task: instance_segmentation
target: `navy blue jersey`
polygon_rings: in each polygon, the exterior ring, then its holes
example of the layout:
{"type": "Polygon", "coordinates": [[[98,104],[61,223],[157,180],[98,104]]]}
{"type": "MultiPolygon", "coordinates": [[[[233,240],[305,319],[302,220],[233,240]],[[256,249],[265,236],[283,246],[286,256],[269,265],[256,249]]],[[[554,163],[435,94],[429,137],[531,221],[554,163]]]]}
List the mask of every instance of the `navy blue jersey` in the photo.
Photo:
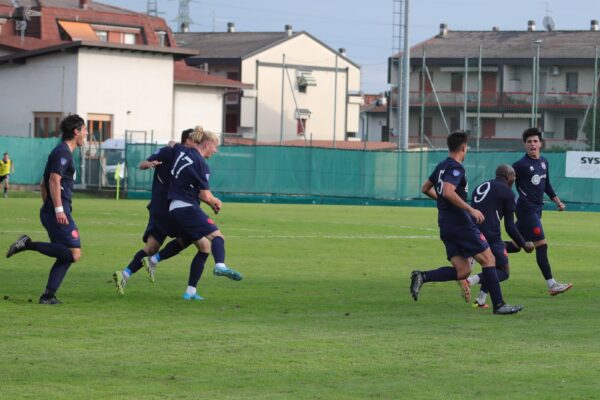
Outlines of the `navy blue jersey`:
{"type": "Polygon", "coordinates": [[[468,185],[464,168],[460,163],[449,157],[437,165],[434,171],[428,179],[432,182],[437,193],[438,223],[440,227],[444,225],[468,225],[472,224],[469,214],[464,210],[455,206],[443,196],[443,183],[446,182],[453,184],[456,188],[456,192],[466,203],[467,197],[468,185]]]}
{"type": "MultiPolygon", "coordinates": [[[[515,200],[515,194],[503,180],[499,179],[484,182],[475,188],[472,194],[472,207],[482,212],[485,218],[484,222],[478,226],[480,230],[490,243],[501,240],[501,228],[500,221],[506,216],[510,218],[512,229],[516,230],[512,218],[516,209],[515,200]]],[[[511,238],[515,231],[510,232],[511,228],[507,229],[511,238]]]]}
{"type": "Polygon", "coordinates": [[[163,164],[157,165],[154,169],[152,187],[152,196],[148,208],[152,213],[168,213],[169,202],[168,193],[174,151],[172,147],[167,146],[157,150],[154,154],[147,158],[147,161],[159,161],[163,164]]]}
{"type": "Polygon", "coordinates": [[[550,178],[549,174],[548,161],[543,157],[534,160],[527,154],[512,165],[516,173],[516,185],[519,196],[517,202],[517,209],[522,210],[530,209],[531,210],[541,210],[543,203],[543,196],[545,192],[551,198],[555,197],[556,195],[550,183],[550,178]]]}
{"type": "Polygon", "coordinates": [[[200,190],[209,190],[209,182],[210,170],[208,165],[200,153],[195,148],[189,148],[176,144],[173,149],[173,161],[171,169],[171,176],[168,196],[170,200],[179,200],[194,205],[199,206],[200,202],[199,197],[200,190]]]}
{"type": "Polygon", "coordinates": [[[54,214],[54,204],[52,200],[52,194],[50,190],[49,179],[51,173],[55,173],[61,176],[61,203],[66,213],[70,212],[71,208],[71,202],[73,186],[76,172],[74,166],[72,153],[66,142],[62,142],[51,151],[48,157],[43,176],[44,182],[48,196],[42,208],[42,211],[54,214]]]}

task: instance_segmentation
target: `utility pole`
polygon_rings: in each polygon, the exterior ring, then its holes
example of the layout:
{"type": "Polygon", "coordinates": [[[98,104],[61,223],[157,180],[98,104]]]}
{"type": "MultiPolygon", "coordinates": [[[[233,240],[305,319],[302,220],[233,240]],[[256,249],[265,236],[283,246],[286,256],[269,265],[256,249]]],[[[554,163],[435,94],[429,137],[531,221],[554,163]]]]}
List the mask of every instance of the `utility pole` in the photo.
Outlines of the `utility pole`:
{"type": "Polygon", "coordinates": [[[190,0],[179,0],[179,7],[177,19],[176,18],[178,32],[184,33],[189,31],[189,26],[191,25],[191,21],[189,12],[189,8],[190,0]]]}
{"type": "MultiPolygon", "coordinates": [[[[409,108],[409,85],[410,63],[409,30],[409,0],[394,0],[393,6],[393,60],[392,67],[396,61],[397,69],[396,81],[392,80],[392,88],[391,92],[394,93],[394,87],[396,90],[396,111],[397,129],[394,129],[398,137],[399,150],[408,150],[408,130],[409,108]]],[[[394,109],[392,100],[391,110],[394,109]]]]}
{"type": "Polygon", "coordinates": [[[154,17],[158,17],[158,1],[156,0],[147,0],[147,15],[154,17]]]}

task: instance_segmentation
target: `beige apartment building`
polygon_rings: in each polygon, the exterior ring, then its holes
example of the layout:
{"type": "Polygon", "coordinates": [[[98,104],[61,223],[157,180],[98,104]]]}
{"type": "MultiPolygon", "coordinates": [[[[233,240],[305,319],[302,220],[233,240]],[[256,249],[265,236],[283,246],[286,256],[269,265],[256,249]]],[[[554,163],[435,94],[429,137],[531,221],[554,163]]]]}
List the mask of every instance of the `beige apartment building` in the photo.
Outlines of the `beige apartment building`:
{"type": "MultiPolygon", "coordinates": [[[[516,148],[522,130],[535,125],[544,130],[548,147],[589,149],[593,117],[597,115],[597,88],[598,74],[595,69],[596,49],[600,44],[600,34],[597,21],[592,19],[589,29],[578,31],[554,31],[549,23],[544,30],[537,30],[534,21],[529,21],[526,31],[503,31],[497,28],[487,31],[454,31],[441,23],[439,34],[412,47],[410,56],[409,109],[409,141],[413,147],[420,143],[422,131],[424,144],[429,147],[444,147],[444,140],[450,130],[463,129],[471,132],[471,140],[484,148],[497,149],[516,148]]],[[[397,141],[397,95],[392,89],[388,103],[388,124],[391,128],[389,140],[397,141]]],[[[396,58],[390,58],[389,81],[395,87],[398,74],[396,58]]]]}

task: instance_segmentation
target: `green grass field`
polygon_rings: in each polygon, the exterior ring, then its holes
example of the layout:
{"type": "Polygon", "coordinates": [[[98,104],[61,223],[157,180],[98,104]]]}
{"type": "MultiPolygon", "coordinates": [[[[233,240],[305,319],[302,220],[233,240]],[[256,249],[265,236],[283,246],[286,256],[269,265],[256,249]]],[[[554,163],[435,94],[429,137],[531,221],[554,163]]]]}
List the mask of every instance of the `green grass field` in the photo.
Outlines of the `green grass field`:
{"type": "MultiPolygon", "coordinates": [[[[436,226],[435,208],[410,208],[250,204],[227,204],[215,219],[227,238],[227,264],[245,274],[241,283],[213,276],[210,258],[198,289],[206,301],[189,303],[182,300],[193,250],[160,264],[155,285],[148,282],[142,270],[130,280],[124,297],[117,297],[110,279],[113,271],[126,265],[139,248],[147,217],[144,201],[76,199],[74,213],[83,242],[83,259],[72,267],[58,295],[65,305],[44,307],[35,303],[43,289],[52,260],[31,251],[0,260],[0,398],[89,399],[341,399],[595,399],[600,397],[600,306],[598,277],[600,253],[600,213],[544,213],[545,230],[550,242],[549,254],[556,280],[574,282],[574,288],[562,296],[550,297],[533,255],[521,253],[511,256],[511,279],[503,285],[506,300],[526,305],[524,311],[514,316],[493,316],[490,310],[476,310],[463,302],[456,283],[426,284],[417,303],[411,299],[408,288],[411,269],[428,269],[447,264],[436,226]]],[[[39,200],[30,198],[0,199],[0,247],[3,251],[23,232],[37,240],[48,240],[38,218],[39,200]]]]}

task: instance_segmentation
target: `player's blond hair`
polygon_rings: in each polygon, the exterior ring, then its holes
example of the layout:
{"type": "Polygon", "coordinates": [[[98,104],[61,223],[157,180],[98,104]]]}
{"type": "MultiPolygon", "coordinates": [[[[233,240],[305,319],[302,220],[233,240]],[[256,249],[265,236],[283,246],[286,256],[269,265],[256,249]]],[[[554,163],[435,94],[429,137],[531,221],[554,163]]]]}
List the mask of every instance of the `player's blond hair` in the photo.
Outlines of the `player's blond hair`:
{"type": "Polygon", "coordinates": [[[194,143],[199,144],[203,143],[207,141],[212,141],[219,144],[219,135],[213,132],[209,131],[205,131],[202,126],[196,126],[193,132],[189,134],[189,139],[194,143]]]}

